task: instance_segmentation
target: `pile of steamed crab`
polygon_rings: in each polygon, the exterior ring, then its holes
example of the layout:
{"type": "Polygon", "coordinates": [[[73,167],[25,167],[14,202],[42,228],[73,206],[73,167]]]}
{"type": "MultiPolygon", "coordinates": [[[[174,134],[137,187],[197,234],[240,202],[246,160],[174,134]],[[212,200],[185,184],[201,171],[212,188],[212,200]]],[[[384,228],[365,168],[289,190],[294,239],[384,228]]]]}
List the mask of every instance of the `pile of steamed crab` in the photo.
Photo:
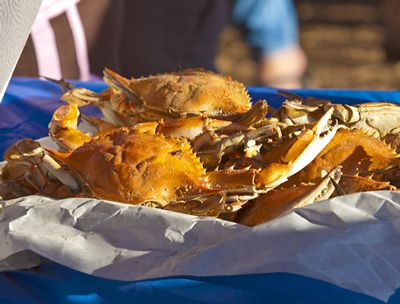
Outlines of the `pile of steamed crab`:
{"type": "Polygon", "coordinates": [[[99,93],[82,88],[69,87],[61,99],[66,102],[55,111],[49,125],[49,135],[59,149],[46,148],[33,139],[23,139],[12,145],[4,154],[5,163],[0,176],[0,199],[6,200],[31,195],[43,195],[58,199],[70,197],[89,197],[130,204],[147,206],[201,216],[213,216],[251,226],[265,222],[296,208],[335,196],[373,190],[396,190],[400,185],[400,155],[398,151],[400,143],[400,107],[392,103],[366,103],[353,106],[315,99],[302,99],[296,95],[286,94],[287,99],[279,109],[274,109],[265,101],[252,102],[243,84],[221,75],[201,70],[189,70],[133,79],[127,79],[106,68],[103,76],[108,88],[99,93]],[[80,107],[95,105],[102,111],[102,118],[80,115],[80,107]],[[77,128],[79,120],[90,124],[95,131],[88,133],[77,128]]]}

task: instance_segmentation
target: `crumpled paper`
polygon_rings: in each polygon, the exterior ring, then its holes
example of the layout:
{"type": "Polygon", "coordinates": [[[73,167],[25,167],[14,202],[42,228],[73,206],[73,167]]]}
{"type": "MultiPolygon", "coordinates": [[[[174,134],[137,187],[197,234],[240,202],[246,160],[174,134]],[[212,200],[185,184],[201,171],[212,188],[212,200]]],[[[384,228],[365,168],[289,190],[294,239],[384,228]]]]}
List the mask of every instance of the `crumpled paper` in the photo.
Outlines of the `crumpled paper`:
{"type": "Polygon", "coordinates": [[[77,270],[100,277],[123,280],[136,280],[181,275],[203,276],[279,272],[293,273],[326,281],[347,289],[369,295],[386,301],[400,284],[400,192],[378,191],[338,197],[294,210],[279,218],[253,228],[213,218],[193,216],[145,207],[128,205],[92,199],[74,199],[54,200],[49,198],[34,196],[8,201],[0,217],[0,262],[18,253],[25,254],[30,252],[77,270]]]}
{"type": "Polygon", "coordinates": [[[42,0],[0,0],[0,41],[3,41],[0,45],[0,64],[1,68],[0,73],[0,103],[15,67],[25,44],[36,16],[39,10],[42,0]]]}

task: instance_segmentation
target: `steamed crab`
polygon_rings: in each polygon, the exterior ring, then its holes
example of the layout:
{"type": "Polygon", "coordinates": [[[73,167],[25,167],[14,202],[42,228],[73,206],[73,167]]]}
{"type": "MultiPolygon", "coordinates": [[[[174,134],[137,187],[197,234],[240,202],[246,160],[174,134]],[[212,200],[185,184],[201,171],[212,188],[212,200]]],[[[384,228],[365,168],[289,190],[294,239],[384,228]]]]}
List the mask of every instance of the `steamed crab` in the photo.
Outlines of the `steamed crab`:
{"type": "Polygon", "coordinates": [[[37,142],[27,139],[18,142],[9,148],[6,153],[7,163],[3,170],[0,185],[0,195],[5,199],[31,194],[40,194],[58,198],[78,196],[99,198],[132,204],[146,205],[201,215],[217,215],[221,212],[240,207],[242,196],[246,199],[253,197],[254,171],[228,171],[208,176],[199,160],[192,151],[187,141],[170,138],[148,132],[143,132],[130,128],[121,128],[102,133],[89,142],[70,152],[60,152],[42,148],[37,142]],[[220,180],[223,176],[229,180],[223,185],[220,180]],[[236,184],[236,189],[229,189],[231,184],[236,184]]]}
{"type": "Polygon", "coordinates": [[[75,117],[79,115],[78,107],[88,104],[94,104],[100,107],[105,119],[84,116],[82,117],[100,132],[121,126],[133,126],[140,122],[154,122],[157,133],[178,138],[183,137],[190,141],[195,152],[202,154],[202,160],[206,167],[217,167],[223,155],[239,146],[245,145],[250,141],[259,141],[271,135],[272,129],[280,126],[267,126],[255,132],[255,127],[263,121],[268,111],[268,104],[264,101],[260,101],[251,106],[247,92],[242,84],[220,75],[202,70],[186,70],[181,72],[164,74],[137,79],[128,80],[106,68],[104,74],[104,80],[111,86],[99,94],[81,88],[77,89],[73,88],[62,97],[68,104],[57,109],[49,126],[49,134],[65,152],[69,146],[75,148],[90,140],[90,135],[74,132],[76,125],[75,117]],[[215,159],[208,161],[207,156],[211,154],[216,155],[215,159]],[[208,151],[202,153],[203,148],[208,151]]]}
{"type": "Polygon", "coordinates": [[[180,72],[163,74],[135,79],[127,79],[108,69],[104,69],[104,80],[110,87],[99,94],[95,93],[83,88],[73,89],[63,95],[62,100],[80,105],[87,104],[94,104],[100,107],[106,122],[119,126],[133,125],[138,122],[168,120],[196,116],[203,116],[231,121],[238,118],[251,108],[250,98],[243,84],[235,81],[228,77],[202,70],[185,70],[180,72]]]}

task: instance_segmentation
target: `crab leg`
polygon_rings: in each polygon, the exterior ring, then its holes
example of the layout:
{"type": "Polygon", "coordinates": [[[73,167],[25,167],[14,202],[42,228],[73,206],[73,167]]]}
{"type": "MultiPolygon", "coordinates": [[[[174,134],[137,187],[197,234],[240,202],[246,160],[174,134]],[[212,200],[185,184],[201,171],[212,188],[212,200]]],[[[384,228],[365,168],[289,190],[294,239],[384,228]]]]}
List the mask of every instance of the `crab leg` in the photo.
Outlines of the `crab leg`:
{"type": "Polygon", "coordinates": [[[78,191],[80,187],[74,178],[72,178],[70,173],[63,169],[61,165],[53,159],[53,158],[46,154],[45,150],[40,146],[40,144],[30,139],[24,139],[19,141],[9,148],[5,153],[5,159],[8,161],[20,162],[22,164],[33,164],[40,167],[44,169],[45,172],[49,172],[53,175],[63,184],[67,186],[74,191],[78,191]]]}
{"type": "Polygon", "coordinates": [[[107,68],[105,68],[103,73],[104,73],[103,81],[111,87],[116,88],[116,89],[124,92],[129,96],[131,97],[130,101],[140,106],[144,106],[144,103],[142,98],[134,91],[130,88],[130,80],[118,74],[107,68]]]}
{"type": "Polygon", "coordinates": [[[235,121],[235,123],[243,125],[249,127],[262,120],[263,120],[268,112],[268,105],[266,101],[260,100],[254,104],[250,109],[249,111],[248,111],[235,121]]]}
{"type": "MultiPolygon", "coordinates": [[[[234,122],[199,116],[190,117],[173,120],[163,121],[158,122],[156,132],[163,135],[178,138],[183,137],[192,141],[197,137],[209,131],[218,134],[231,134],[246,131],[247,128],[263,119],[267,113],[268,107],[265,101],[259,101],[240,119],[234,122]]],[[[96,117],[89,117],[82,115],[82,118],[97,129],[101,131],[118,127],[119,125],[113,124],[96,117]]],[[[135,125],[135,127],[140,128],[141,123],[135,125]]]]}
{"type": "Polygon", "coordinates": [[[66,81],[62,78],[58,80],[45,76],[40,76],[40,77],[45,79],[51,82],[58,84],[61,88],[64,93],[65,93],[71,90],[75,89],[75,86],[72,84],[66,81]]]}
{"type": "Polygon", "coordinates": [[[65,171],[60,164],[48,155],[45,154],[43,157],[43,162],[42,166],[49,172],[54,176],[63,184],[67,186],[74,192],[79,192],[80,188],[79,185],[75,179],[71,176],[70,172],[65,171]]]}
{"type": "Polygon", "coordinates": [[[171,201],[162,209],[178,212],[194,215],[201,216],[217,216],[224,210],[225,202],[226,197],[224,192],[218,192],[215,194],[213,194],[196,197],[185,201],[171,201]]]}
{"type": "Polygon", "coordinates": [[[6,151],[4,155],[7,162],[1,173],[0,180],[0,196],[9,197],[18,197],[37,193],[45,195],[68,197],[80,192],[90,194],[90,191],[77,173],[73,171],[68,167],[61,164],[55,160],[36,142],[30,139],[24,139],[14,144],[6,151]]]}
{"type": "Polygon", "coordinates": [[[298,100],[288,100],[283,103],[281,108],[277,114],[280,120],[284,123],[288,125],[295,125],[304,124],[317,121],[323,115],[325,111],[319,106],[307,105],[298,100]]]}
{"type": "Polygon", "coordinates": [[[265,194],[261,195],[254,201],[250,202],[240,211],[235,220],[239,223],[244,225],[253,226],[263,223],[277,217],[286,212],[294,208],[300,208],[321,200],[328,199],[335,190],[334,183],[338,183],[342,175],[340,167],[336,167],[324,177],[315,185],[306,185],[294,186],[285,189],[273,190],[265,194]]]}
{"type": "Polygon", "coordinates": [[[223,156],[230,153],[234,151],[239,147],[244,146],[247,142],[251,141],[258,142],[263,140],[275,134],[276,134],[276,128],[269,126],[265,126],[260,128],[246,132],[240,132],[236,134],[226,137],[221,140],[204,145],[196,145],[194,150],[199,156],[201,160],[207,168],[214,168],[218,166],[223,156]]]}
{"type": "Polygon", "coordinates": [[[124,109],[117,108],[117,110],[113,108],[112,102],[117,105],[122,105],[126,104],[119,99],[123,98],[125,97],[120,94],[109,88],[100,93],[97,93],[84,88],[77,88],[72,90],[65,93],[61,98],[69,104],[74,104],[80,106],[93,105],[98,106],[102,113],[106,122],[119,126],[130,125],[136,124],[137,120],[131,117],[122,115],[118,111],[124,114],[124,109]]]}
{"type": "Polygon", "coordinates": [[[87,123],[91,126],[95,128],[97,132],[105,131],[111,129],[119,127],[100,118],[93,116],[89,116],[82,114],[81,115],[81,119],[87,123]]]}
{"type": "Polygon", "coordinates": [[[104,96],[84,88],[75,88],[69,91],[68,91],[63,95],[62,95],[61,99],[65,101],[69,104],[76,104],[80,106],[89,105],[93,105],[91,104],[97,105],[101,103],[104,96]]]}
{"type": "MultiPolygon", "coordinates": [[[[233,134],[239,132],[244,132],[248,128],[264,119],[269,107],[265,101],[259,101],[247,112],[241,118],[234,122],[198,116],[190,117],[167,121],[161,121],[156,131],[166,136],[178,137],[184,137],[190,140],[194,140],[196,137],[200,136],[208,131],[218,134],[233,134]]],[[[197,144],[195,148],[198,148],[197,144]]]]}
{"type": "Polygon", "coordinates": [[[158,123],[157,133],[162,134],[166,136],[178,138],[182,137],[186,138],[190,140],[194,140],[198,136],[208,131],[217,131],[233,123],[232,122],[197,116],[195,117],[191,117],[168,121],[162,121],[158,123]]]}
{"type": "Polygon", "coordinates": [[[235,212],[242,208],[242,206],[250,200],[256,198],[258,195],[255,183],[255,179],[257,172],[253,169],[245,168],[247,169],[235,170],[230,169],[224,170],[212,171],[207,174],[209,186],[213,189],[222,191],[226,194],[225,205],[224,209],[222,213],[228,213],[235,212]]]}
{"type": "Polygon", "coordinates": [[[211,189],[203,194],[183,197],[169,203],[163,207],[164,209],[174,211],[195,215],[218,216],[221,214],[232,213],[239,210],[250,200],[256,198],[258,194],[255,188],[255,170],[250,170],[244,169],[242,170],[227,170],[210,172],[207,177],[208,182],[211,189]]]}

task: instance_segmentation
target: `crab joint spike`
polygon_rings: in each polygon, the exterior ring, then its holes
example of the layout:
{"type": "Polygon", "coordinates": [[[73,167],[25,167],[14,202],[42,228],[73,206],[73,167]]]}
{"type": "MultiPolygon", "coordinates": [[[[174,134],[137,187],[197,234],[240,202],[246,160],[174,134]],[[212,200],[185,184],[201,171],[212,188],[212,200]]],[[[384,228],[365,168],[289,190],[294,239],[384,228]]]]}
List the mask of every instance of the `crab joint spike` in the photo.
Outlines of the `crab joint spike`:
{"type": "Polygon", "coordinates": [[[58,80],[45,76],[41,76],[41,75],[38,77],[43,78],[51,82],[58,84],[61,88],[63,92],[64,93],[65,93],[76,88],[74,85],[66,81],[62,78],[58,80]]]}
{"type": "Polygon", "coordinates": [[[346,194],[342,187],[330,176],[329,177],[330,181],[334,187],[335,189],[335,190],[339,196],[346,195],[346,194]]]}

